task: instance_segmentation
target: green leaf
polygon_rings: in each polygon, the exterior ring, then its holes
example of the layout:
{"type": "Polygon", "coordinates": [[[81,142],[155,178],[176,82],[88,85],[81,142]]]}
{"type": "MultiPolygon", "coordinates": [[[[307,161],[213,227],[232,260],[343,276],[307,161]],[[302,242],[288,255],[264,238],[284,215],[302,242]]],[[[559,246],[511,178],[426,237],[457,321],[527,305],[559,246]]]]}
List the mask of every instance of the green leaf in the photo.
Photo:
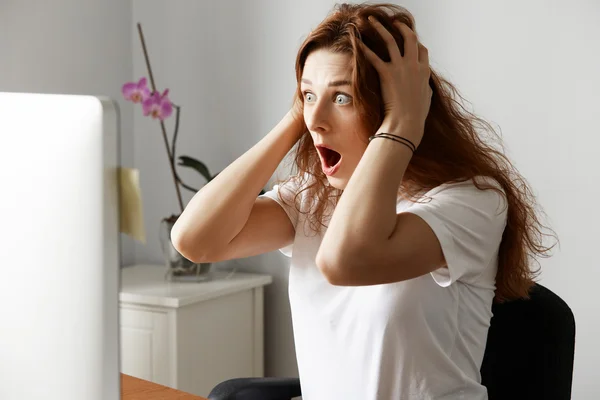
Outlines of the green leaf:
{"type": "Polygon", "coordinates": [[[210,173],[206,165],[200,161],[194,158],[186,156],[180,156],[178,165],[191,168],[198,172],[208,181],[212,180],[210,173]]]}

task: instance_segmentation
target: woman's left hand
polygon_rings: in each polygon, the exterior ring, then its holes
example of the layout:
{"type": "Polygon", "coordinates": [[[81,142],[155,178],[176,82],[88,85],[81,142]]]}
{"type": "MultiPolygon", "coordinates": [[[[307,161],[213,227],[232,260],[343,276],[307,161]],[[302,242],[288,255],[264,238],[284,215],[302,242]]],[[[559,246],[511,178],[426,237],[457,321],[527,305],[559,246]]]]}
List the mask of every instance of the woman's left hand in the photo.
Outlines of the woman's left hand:
{"type": "Polygon", "coordinates": [[[394,131],[411,140],[418,147],[423,135],[425,120],[428,114],[431,102],[432,90],[429,83],[431,73],[427,48],[418,42],[417,35],[405,24],[395,20],[394,24],[400,31],[404,40],[404,56],[401,55],[399,47],[390,32],[378,21],[373,17],[368,17],[371,23],[385,41],[390,55],[391,62],[384,62],[371,50],[361,42],[361,46],[367,58],[377,71],[379,75],[385,114],[381,129],[386,132],[390,133],[394,131]]]}

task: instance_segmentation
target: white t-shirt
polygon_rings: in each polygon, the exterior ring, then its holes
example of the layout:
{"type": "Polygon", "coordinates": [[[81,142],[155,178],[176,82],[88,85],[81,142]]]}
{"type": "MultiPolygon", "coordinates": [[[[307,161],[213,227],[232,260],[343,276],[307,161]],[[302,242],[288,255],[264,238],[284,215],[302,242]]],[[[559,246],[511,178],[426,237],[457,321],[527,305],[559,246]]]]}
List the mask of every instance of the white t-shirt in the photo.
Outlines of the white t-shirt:
{"type": "MultiPolygon", "coordinates": [[[[487,389],[481,385],[480,371],[490,321],[499,246],[506,223],[506,202],[495,190],[480,191],[469,181],[456,184],[444,184],[426,193],[432,200],[426,203],[415,203],[399,198],[396,212],[411,212],[421,217],[432,228],[441,244],[448,266],[411,280],[387,284],[353,287],[334,286],[327,281],[314,261],[326,228],[320,235],[306,235],[303,223],[307,216],[280,202],[277,196],[279,189],[287,199],[299,189],[296,180],[283,186],[277,185],[263,196],[271,198],[282,205],[296,229],[294,244],[279,250],[291,258],[289,281],[289,294],[296,351],[303,400],[345,399],[368,400],[412,399],[427,400],[487,399],[487,389]]],[[[307,190],[301,194],[301,204],[305,206],[307,190]]],[[[495,180],[478,177],[499,187],[495,180]]]]}

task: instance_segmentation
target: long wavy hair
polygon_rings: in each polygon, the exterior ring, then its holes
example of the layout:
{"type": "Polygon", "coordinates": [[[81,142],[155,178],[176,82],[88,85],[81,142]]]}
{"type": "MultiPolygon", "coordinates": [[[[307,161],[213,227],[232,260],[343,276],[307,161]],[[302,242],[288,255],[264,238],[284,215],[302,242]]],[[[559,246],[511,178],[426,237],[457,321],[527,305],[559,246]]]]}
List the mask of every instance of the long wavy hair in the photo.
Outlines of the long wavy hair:
{"type": "MultiPolygon", "coordinates": [[[[430,83],[433,91],[430,109],[425,122],[423,138],[404,174],[399,190],[401,197],[417,202],[423,193],[445,183],[455,183],[471,180],[479,190],[496,190],[507,200],[507,223],[500,246],[496,282],[495,303],[520,298],[528,298],[528,293],[540,270],[532,266],[538,256],[547,257],[554,246],[544,247],[543,236],[557,236],[544,234],[539,217],[536,213],[535,198],[527,183],[504,154],[504,147],[491,125],[467,110],[457,99],[464,99],[455,87],[432,69],[430,83]],[[493,177],[505,192],[476,180],[477,176],[493,177]],[[487,143],[483,135],[486,131],[490,134],[487,143]]],[[[375,16],[395,38],[402,55],[404,54],[404,42],[400,32],[392,23],[399,19],[416,32],[414,19],[409,11],[397,4],[337,4],[330,13],[305,39],[298,52],[295,65],[297,83],[296,100],[303,104],[303,96],[300,90],[300,83],[306,59],[311,52],[322,49],[351,56],[355,105],[372,136],[383,121],[384,113],[378,73],[366,58],[358,45],[361,40],[384,61],[390,60],[385,42],[366,19],[370,15],[375,16]]],[[[300,192],[309,190],[313,205],[310,211],[298,210],[306,215],[314,231],[320,232],[324,224],[326,206],[331,200],[335,204],[343,192],[329,185],[320,165],[319,158],[310,133],[306,130],[298,141],[293,162],[297,170],[296,179],[300,179],[300,192]]]]}

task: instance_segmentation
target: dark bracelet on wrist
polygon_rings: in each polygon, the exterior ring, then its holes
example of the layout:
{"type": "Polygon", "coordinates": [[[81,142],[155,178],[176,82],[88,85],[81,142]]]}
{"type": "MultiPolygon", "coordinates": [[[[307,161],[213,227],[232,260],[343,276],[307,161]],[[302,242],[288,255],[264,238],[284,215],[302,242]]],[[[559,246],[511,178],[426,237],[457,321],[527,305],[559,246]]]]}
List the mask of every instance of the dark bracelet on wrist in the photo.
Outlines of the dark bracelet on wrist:
{"type": "Polygon", "coordinates": [[[416,147],[413,142],[406,138],[388,133],[380,133],[370,137],[369,140],[370,141],[375,138],[380,138],[378,137],[389,139],[405,145],[410,148],[413,153],[416,151],[416,147]]]}

